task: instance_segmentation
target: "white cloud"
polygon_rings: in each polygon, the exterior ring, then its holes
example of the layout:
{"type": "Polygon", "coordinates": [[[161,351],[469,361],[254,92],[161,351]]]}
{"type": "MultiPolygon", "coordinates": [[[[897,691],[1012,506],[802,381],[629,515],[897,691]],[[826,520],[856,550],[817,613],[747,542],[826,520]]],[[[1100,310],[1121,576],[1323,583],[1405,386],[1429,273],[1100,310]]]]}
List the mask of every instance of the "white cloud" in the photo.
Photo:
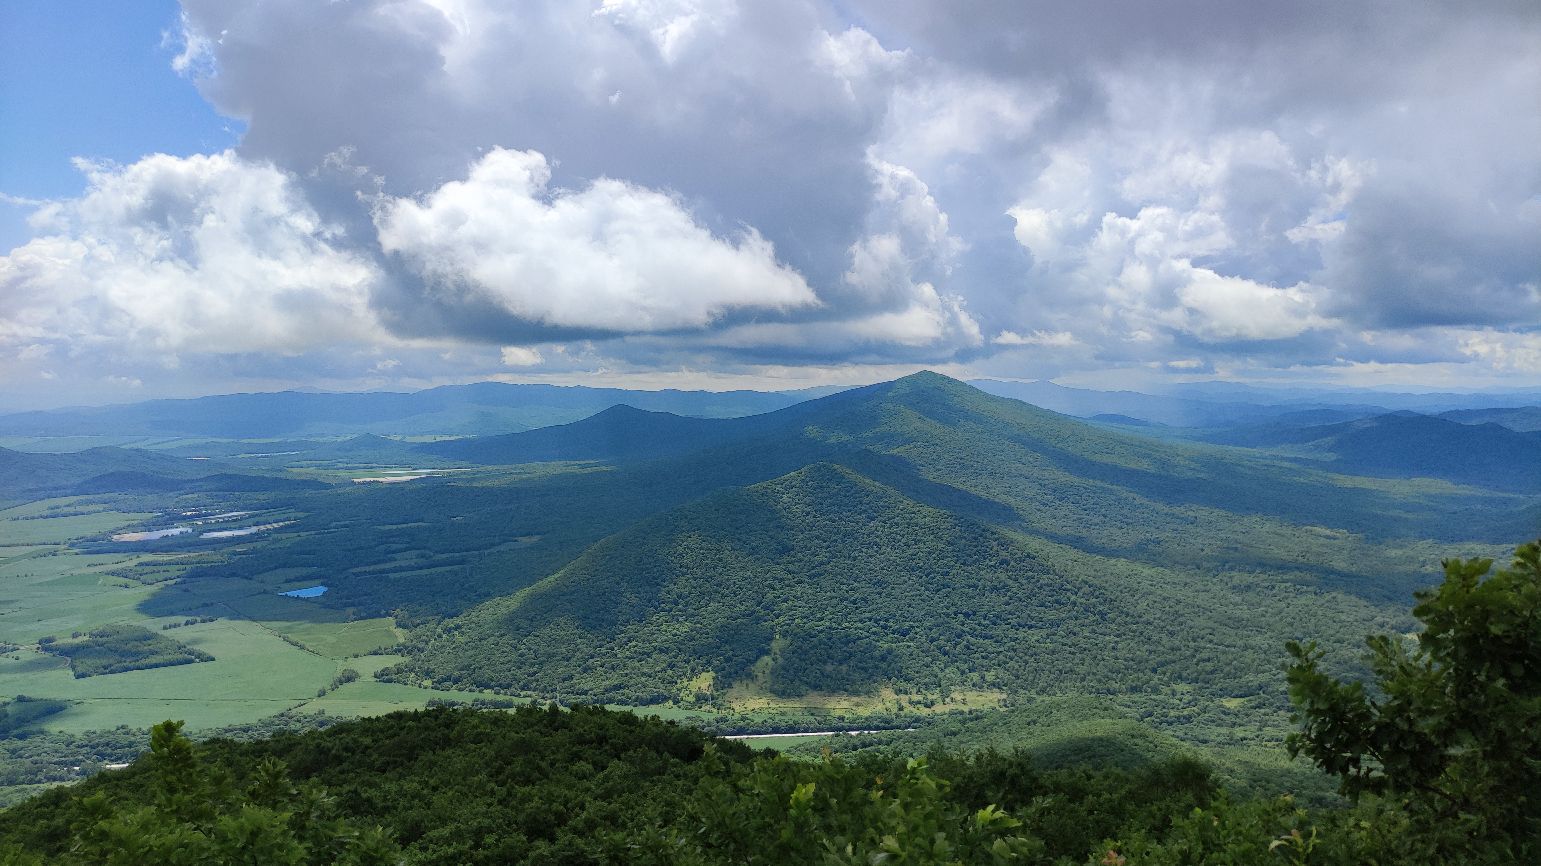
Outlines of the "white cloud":
{"type": "Polygon", "coordinates": [[[504,366],[519,367],[536,366],[542,364],[545,360],[541,352],[534,348],[514,346],[501,347],[500,354],[501,361],[504,366]]]}
{"type": "Polygon", "coordinates": [[[383,337],[368,307],[376,272],[369,258],[351,251],[340,230],[324,222],[306,202],[291,177],[269,165],[248,163],[227,152],[183,158],[155,154],[128,166],[80,162],[89,186],[83,196],[42,207],[31,220],[39,236],[0,259],[0,342],[66,343],[73,354],[98,346],[126,356],[264,352],[290,354],[349,341],[376,341],[383,337]]]}
{"type": "Polygon", "coordinates": [[[877,148],[884,158],[910,165],[933,167],[951,156],[979,155],[1023,139],[1031,133],[1036,122],[1056,98],[1052,87],[1033,87],[932,64],[923,75],[916,75],[896,85],[891,98],[883,137],[877,148]]]}
{"type": "Polygon", "coordinates": [[[210,37],[190,25],[187,14],[184,10],[180,15],[175,33],[168,31],[162,36],[163,47],[178,47],[178,53],[172,58],[171,67],[177,73],[188,77],[212,75],[215,71],[215,49],[218,39],[210,37]]]}
{"type": "Polygon", "coordinates": [[[1223,276],[1207,269],[1187,266],[1185,280],[1175,292],[1188,317],[1184,324],[1185,330],[1205,341],[1242,341],[1275,340],[1296,337],[1310,329],[1326,326],[1329,322],[1317,314],[1312,287],[1302,284],[1280,288],[1241,278],[1223,276]]]}
{"type": "MultiPolygon", "coordinates": [[[[238,154],[96,170],[106,178],[76,201],[0,200],[36,210],[33,241],[0,263],[0,374],[33,381],[44,363],[68,386],[131,370],[151,388],[176,356],[198,354],[244,367],[266,363],[275,382],[306,374],[337,384],[389,355],[395,380],[501,369],[501,346],[541,346],[543,374],[566,362],[560,340],[593,338],[616,369],[686,359],[698,369],[754,363],[929,363],[999,354],[1001,363],[1155,369],[1194,359],[1206,373],[1240,364],[1413,362],[1424,328],[1492,329],[1441,333],[1438,362],[1525,374],[1525,333],[1541,322],[1541,211],[1535,150],[1541,115],[1529,109],[1541,79],[1541,21],[1525,3],[1429,4],[1200,4],[1106,16],[1089,7],[993,2],[964,17],[940,2],[669,0],[505,3],[487,0],[353,2],[185,0],[166,41],[166,59],[225,115],[245,122],[238,154]],[[440,343],[418,354],[375,322],[440,343]],[[432,360],[448,345],[458,350],[454,373],[432,360]],[[21,358],[22,346],[49,347],[47,358],[21,358]],[[150,202],[114,214],[110,199],[150,202]]],[[[183,362],[178,377],[219,367],[183,362]]]]}
{"type": "Polygon", "coordinates": [[[827,358],[860,355],[871,360],[911,350],[923,357],[952,356],[959,350],[983,345],[983,340],[979,325],[966,309],[964,299],[959,296],[941,294],[929,282],[911,286],[909,300],[901,307],[840,320],[750,324],[735,326],[707,336],[703,342],[714,347],[741,350],[779,350],[810,357],[827,358]]]}
{"type": "Polygon", "coordinates": [[[1541,333],[1512,333],[1486,329],[1465,332],[1459,339],[1459,348],[1463,354],[1485,362],[1496,370],[1529,374],[1541,374],[1541,333]]]}
{"type": "Polygon", "coordinates": [[[894,51],[886,50],[871,33],[859,27],[852,27],[838,34],[822,33],[817,39],[814,57],[816,63],[834,74],[844,82],[846,95],[854,101],[858,98],[857,90],[882,85],[887,77],[897,73],[911,57],[909,50],[894,51]]]}
{"type": "Polygon", "coordinates": [[[1177,343],[1233,344],[1285,340],[1339,326],[1322,308],[1327,289],[1301,273],[1281,285],[1277,249],[1294,253],[1333,234],[1331,225],[1351,202],[1362,168],[1346,159],[1302,163],[1271,131],[1243,131],[1202,140],[1156,136],[1101,139],[1056,149],[1026,195],[1007,211],[1016,241],[1032,255],[1031,301],[1022,304],[1025,327],[1008,328],[1010,334],[1034,330],[1069,333],[1082,343],[1112,348],[1132,360],[1181,350],[1177,343]],[[1259,217],[1253,207],[1284,207],[1283,224],[1274,213],[1259,217]]]}
{"type": "MultiPolygon", "coordinates": [[[[868,166],[875,185],[867,223],[869,233],[857,240],[849,249],[850,265],[843,276],[844,299],[867,312],[840,322],[799,326],[812,328],[811,339],[833,347],[846,340],[865,345],[886,342],[911,349],[927,347],[944,354],[984,344],[978,322],[968,313],[961,295],[938,290],[936,283],[947,278],[958,255],[968,247],[950,231],[949,217],[931,194],[928,185],[911,169],[868,155],[868,166]]],[[[765,335],[785,329],[757,329],[754,333],[765,335]]]]}
{"type": "Polygon", "coordinates": [[[695,39],[721,30],[727,18],[734,14],[736,6],[729,0],[603,0],[593,15],[613,21],[617,26],[636,29],[649,37],[666,63],[675,63],[695,39]]]}
{"type": "Polygon", "coordinates": [[[1067,348],[1080,345],[1080,341],[1068,331],[1051,331],[1037,330],[1025,335],[1008,330],[1003,330],[990,341],[995,345],[1004,346],[1036,346],[1056,348],[1067,348]]]}
{"type": "Polygon", "coordinates": [[[386,198],[375,209],[381,247],[405,262],[438,293],[459,293],[494,303],[520,319],[545,326],[626,333],[704,328],[737,310],[785,311],[816,306],[819,300],[800,275],[777,261],[771,244],[750,228],[732,240],[721,239],[696,222],[677,200],[662,193],[617,180],[599,179],[580,191],[550,190],[550,166],[540,153],[494,148],[472,166],[467,180],[448,182],[421,199],[386,198]]]}

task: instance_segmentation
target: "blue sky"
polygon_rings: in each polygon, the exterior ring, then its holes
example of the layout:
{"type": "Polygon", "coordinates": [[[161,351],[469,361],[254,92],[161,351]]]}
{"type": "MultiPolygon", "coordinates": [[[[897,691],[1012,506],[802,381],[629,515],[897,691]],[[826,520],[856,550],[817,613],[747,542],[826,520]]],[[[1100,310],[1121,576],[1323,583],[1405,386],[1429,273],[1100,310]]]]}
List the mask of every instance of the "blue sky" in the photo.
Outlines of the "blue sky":
{"type": "Polygon", "coordinates": [[[1541,8],[1529,0],[1441,4],[1252,3],[1194,0],[1117,7],[1032,0],[593,0],[404,0],[94,3],[23,0],[5,5],[0,79],[0,217],[0,402],[16,404],[291,387],[408,388],[487,378],[650,386],[781,387],[872,381],[927,367],[958,374],[1137,389],[1180,380],[1469,388],[1541,385],[1541,50],[1541,8]]]}
{"type": "MultiPolygon", "coordinates": [[[[27,201],[80,195],[86,182],[72,162],[75,157],[131,162],[152,151],[180,155],[224,149],[238,143],[241,123],[220,116],[202,97],[190,80],[174,72],[169,62],[176,52],[164,37],[176,31],[181,7],[175,2],[100,3],[89,0],[13,0],[0,13],[0,40],[8,49],[0,54],[0,193],[27,201]]],[[[0,248],[8,249],[27,240],[27,207],[0,202],[0,248]]]]}
{"type": "MultiPolygon", "coordinates": [[[[101,3],[88,0],[13,0],[0,13],[0,38],[7,47],[0,61],[0,192],[21,198],[46,199],[80,195],[86,182],[71,163],[75,156],[129,163],[152,151],[180,155],[221,150],[238,143],[240,124],[220,116],[200,95],[191,81],[173,72],[170,62],[176,51],[164,38],[176,31],[180,9],[176,2],[101,3]]],[[[17,219],[16,207],[7,216],[17,219]]],[[[21,241],[14,233],[6,240],[21,241]]]]}

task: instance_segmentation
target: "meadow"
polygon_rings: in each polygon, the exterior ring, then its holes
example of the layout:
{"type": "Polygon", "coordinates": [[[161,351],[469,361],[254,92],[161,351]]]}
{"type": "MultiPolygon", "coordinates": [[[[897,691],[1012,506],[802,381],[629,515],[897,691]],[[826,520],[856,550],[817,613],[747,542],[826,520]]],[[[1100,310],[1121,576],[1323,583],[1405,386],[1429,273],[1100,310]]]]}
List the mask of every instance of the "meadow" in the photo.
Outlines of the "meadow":
{"type": "Polygon", "coordinates": [[[67,703],[67,708],[42,720],[41,731],[76,734],[121,727],[146,728],[169,717],[185,721],[191,733],[252,723],[288,711],[369,715],[422,706],[449,693],[372,681],[373,672],[401,658],[375,654],[400,642],[405,633],[388,616],[349,621],[340,614],[276,594],[314,572],[306,568],[274,569],[253,580],[226,581],[203,587],[210,615],[195,623],[180,615],[155,616],[145,612],[147,600],[169,588],[197,555],[147,552],[144,545],[118,544],[121,552],[83,552],[113,549],[102,537],[161,518],[163,511],[115,511],[100,498],[68,497],[38,501],[0,511],[0,646],[0,701],[18,696],[67,703]],[[214,657],[209,662],[75,679],[65,658],[40,651],[39,640],[51,637],[65,640],[106,625],[138,625],[214,657]],[[358,671],[363,679],[327,690],[344,668],[358,671]]]}

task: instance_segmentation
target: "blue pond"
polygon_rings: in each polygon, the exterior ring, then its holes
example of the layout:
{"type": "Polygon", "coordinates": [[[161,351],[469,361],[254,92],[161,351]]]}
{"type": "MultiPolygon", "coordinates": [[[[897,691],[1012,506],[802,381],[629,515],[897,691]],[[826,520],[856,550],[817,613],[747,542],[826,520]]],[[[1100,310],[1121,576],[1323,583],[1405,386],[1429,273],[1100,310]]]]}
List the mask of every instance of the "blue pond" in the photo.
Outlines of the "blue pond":
{"type": "Polygon", "coordinates": [[[320,596],[328,591],[328,587],[324,585],[319,585],[310,587],[283,592],[278,594],[285,596],[299,598],[312,598],[320,596]]]}

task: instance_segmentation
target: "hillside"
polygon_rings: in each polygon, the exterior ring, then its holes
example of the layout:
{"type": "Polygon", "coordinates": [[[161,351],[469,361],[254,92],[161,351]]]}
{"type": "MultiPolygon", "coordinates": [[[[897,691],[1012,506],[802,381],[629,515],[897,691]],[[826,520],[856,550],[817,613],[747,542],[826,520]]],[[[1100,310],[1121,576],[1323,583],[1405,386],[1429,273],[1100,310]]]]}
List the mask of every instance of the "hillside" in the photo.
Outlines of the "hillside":
{"type": "MultiPolygon", "coordinates": [[[[1174,678],[1246,695],[1256,687],[1248,672],[1294,635],[1298,602],[1281,593],[1208,594],[1202,582],[1173,573],[1158,575],[1118,562],[1081,563],[970,519],[923,505],[844,467],[820,463],[775,480],[720,494],[650,520],[600,543],[558,574],[505,602],[489,603],[457,621],[412,664],[439,684],[462,682],[532,693],[651,704],[744,682],[778,697],[818,691],[870,695],[886,684],[910,693],[938,694],[951,689],[1103,692],[1154,689],[1174,678]]],[[[1378,624],[1370,609],[1357,604],[1345,618],[1361,630],[1378,624]]]]}
{"type": "MultiPolygon", "coordinates": [[[[650,478],[660,511],[598,543],[527,590],[488,602],[421,639],[397,676],[412,681],[641,702],[726,692],[736,684],[755,693],[789,696],[819,689],[869,694],[886,685],[926,694],[942,689],[1148,691],[1186,682],[1220,695],[1248,695],[1273,672],[1278,646],[1304,628],[1343,638],[1395,623],[1388,610],[1426,580],[1433,549],[1406,539],[1499,540],[1499,529],[1530,521],[1517,497],[1359,482],[1231,449],[1162,442],[1102,428],[979,391],[935,374],[921,374],[746,420],[691,423],[691,432],[710,426],[718,445],[683,456],[599,473],[594,484],[628,489],[650,478]]],[[[614,418],[641,420],[640,436],[652,435],[659,418],[627,412],[614,418]]]]}

